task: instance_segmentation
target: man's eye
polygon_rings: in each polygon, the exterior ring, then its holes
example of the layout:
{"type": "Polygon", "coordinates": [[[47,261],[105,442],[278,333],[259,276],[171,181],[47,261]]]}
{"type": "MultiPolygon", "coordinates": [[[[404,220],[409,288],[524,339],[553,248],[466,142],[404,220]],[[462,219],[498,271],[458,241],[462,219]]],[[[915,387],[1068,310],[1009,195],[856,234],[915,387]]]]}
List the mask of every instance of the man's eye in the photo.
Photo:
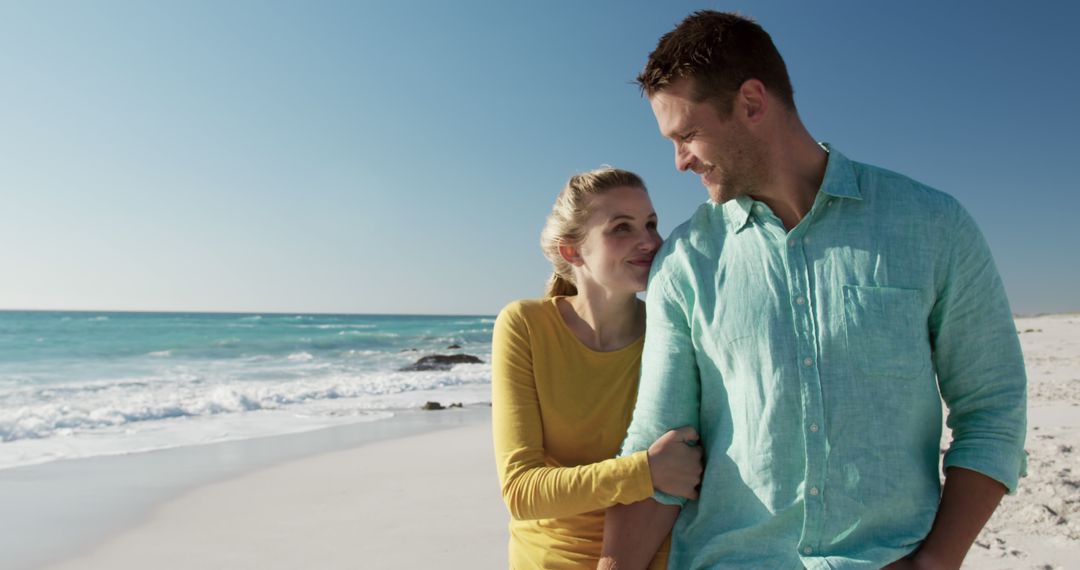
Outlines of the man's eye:
{"type": "Polygon", "coordinates": [[[649,221],[651,222],[647,222],[646,227],[647,229],[654,230],[656,229],[658,225],[657,222],[649,221]]]}

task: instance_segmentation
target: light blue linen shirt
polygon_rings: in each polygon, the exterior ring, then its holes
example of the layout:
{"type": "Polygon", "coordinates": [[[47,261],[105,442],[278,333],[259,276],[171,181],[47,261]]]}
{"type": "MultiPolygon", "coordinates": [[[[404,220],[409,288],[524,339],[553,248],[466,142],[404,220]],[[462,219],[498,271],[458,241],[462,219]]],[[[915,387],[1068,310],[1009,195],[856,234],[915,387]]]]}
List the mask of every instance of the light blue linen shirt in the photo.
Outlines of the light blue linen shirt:
{"type": "MultiPolygon", "coordinates": [[[[720,205],[708,202],[672,234],[655,259],[647,297],[647,329],[638,402],[622,453],[645,449],[666,430],[690,424],[700,431],[707,461],[699,500],[685,505],[674,528],[670,568],[878,568],[913,551],[928,534],[939,504],[943,399],[954,436],[943,463],[980,472],[1014,489],[1025,468],[1026,378],[1018,339],[1004,290],[985,241],[972,219],[953,198],[896,173],[852,161],[831,148],[825,176],[810,213],[789,233],[766,205],[744,196],[720,205]]],[[[657,494],[660,502],[679,503],[679,499],[657,494]]]]}

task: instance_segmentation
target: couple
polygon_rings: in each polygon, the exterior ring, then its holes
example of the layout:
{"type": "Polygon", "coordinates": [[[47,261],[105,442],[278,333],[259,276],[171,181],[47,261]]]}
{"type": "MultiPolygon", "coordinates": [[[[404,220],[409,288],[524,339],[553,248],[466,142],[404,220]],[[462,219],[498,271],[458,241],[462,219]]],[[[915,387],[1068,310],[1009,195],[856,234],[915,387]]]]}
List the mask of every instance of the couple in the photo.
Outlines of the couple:
{"type": "Polygon", "coordinates": [[[510,565],[514,568],[930,568],[958,568],[982,526],[1025,471],[1026,376],[1008,302],[985,241],[969,215],[954,199],[901,175],[849,160],[837,150],[814,141],[799,119],[785,65],[767,33],[754,22],[733,14],[704,11],[693,14],[662,38],[638,79],[663,135],[674,142],[676,167],[699,175],[711,198],[662,245],[644,182],[629,172],[608,168],[574,176],[559,196],[542,236],[542,247],[556,269],[545,300],[513,302],[498,316],[493,339],[493,415],[496,456],[504,498],[511,511],[510,565]],[[946,404],[953,440],[940,458],[942,401],[946,404]],[[635,297],[649,283],[646,303],[635,297]]]}

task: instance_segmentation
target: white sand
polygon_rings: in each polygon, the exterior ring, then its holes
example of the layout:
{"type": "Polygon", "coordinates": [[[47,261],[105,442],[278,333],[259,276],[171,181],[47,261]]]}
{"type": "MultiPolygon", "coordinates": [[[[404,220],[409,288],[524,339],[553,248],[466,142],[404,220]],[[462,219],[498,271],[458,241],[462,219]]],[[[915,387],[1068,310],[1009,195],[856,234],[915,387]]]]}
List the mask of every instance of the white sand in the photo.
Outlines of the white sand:
{"type": "MultiPolygon", "coordinates": [[[[505,568],[508,515],[499,497],[488,426],[479,425],[376,443],[288,463],[201,488],[159,507],[146,523],[115,536],[88,553],[51,568],[87,570],[163,568],[235,569],[318,568],[505,568]]],[[[972,549],[964,566],[971,569],[1080,569],[1080,314],[1017,319],[1029,377],[1029,474],[1016,495],[1007,497],[972,549]]]]}
{"type": "Polygon", "coordinates": [[[375,443],[283,464],[201,488],[161,506],[145,523],[111,538],[88,553],[51,567],[57,569],[238,569],[435,568],[464,569],[505,567],[508,515],[499,495],[492,451],[490,427],[484,424],[375,443]]]}
{"type": "Polygon", "coordinates": [[[969,553],[964,568],[979,569],[1037,569],[1042,570],[1080,568],[1080,314],[1017,318],[1017,326],[1024,351],[1029,384],[1029,410],[1026,448],[1029,456],[1028,477],[1022,479],[1017,494],[1006,497],[969,553]]]}

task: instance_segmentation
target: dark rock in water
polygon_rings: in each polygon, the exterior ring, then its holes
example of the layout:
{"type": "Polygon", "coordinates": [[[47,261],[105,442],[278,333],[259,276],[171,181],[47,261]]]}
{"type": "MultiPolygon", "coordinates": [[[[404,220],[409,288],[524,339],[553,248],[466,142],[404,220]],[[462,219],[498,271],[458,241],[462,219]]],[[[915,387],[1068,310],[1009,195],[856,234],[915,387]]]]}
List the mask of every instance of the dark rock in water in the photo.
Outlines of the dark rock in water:
{"type": "Polygon", "coordinates": [[[441,410],[446,409],[438,402],[429,401],[425,403],[422,407],[423,410],[441,410]]]}
{"type": "Polygon", "coordinates": [[[455,354],[453,355],[431,355],[423,357],[413,364],[399,369],[404,371],[450,370],[454,364],[469,363],[480,363],[484,362],[475,356],[464,354],[455,354]]]}
{"type": "Polygon", "coordinates": [[[462,348],[460,345],[456,344],[452,344],[446,347],[449,350],[457,349],[461,349],[462,348]]]}
{"type": "Polygon", "coordinates": [[[455,403],[451,403],[448,407],[449,408],[463,408],[463,404],[459,402],[455,403]]]}
{"type": "Polygon", "coordinates": [[[419,350],[415,348],[404,348],[406,349],[402,349],[398,352],[404,353],[405,352],[415,352],[419,350]]]}

